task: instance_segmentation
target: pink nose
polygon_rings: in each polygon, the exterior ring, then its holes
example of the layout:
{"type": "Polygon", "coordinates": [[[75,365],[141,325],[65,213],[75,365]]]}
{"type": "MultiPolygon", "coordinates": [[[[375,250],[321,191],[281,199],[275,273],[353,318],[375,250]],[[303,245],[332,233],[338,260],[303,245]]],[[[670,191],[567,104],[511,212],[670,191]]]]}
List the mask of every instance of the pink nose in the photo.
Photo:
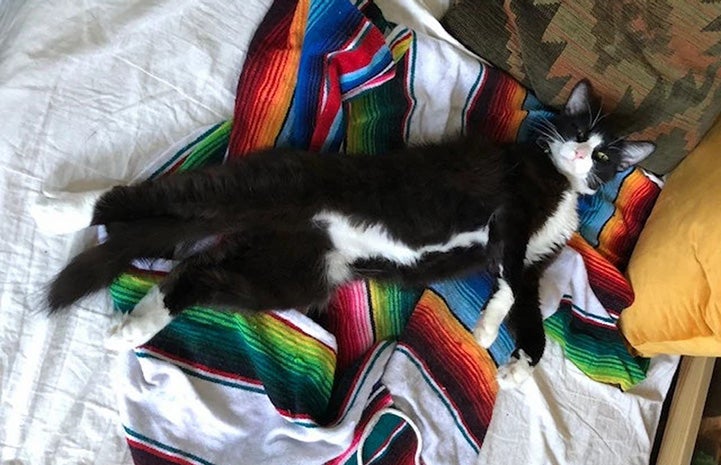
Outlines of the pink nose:
{"type": "Polygon", "coordinates": [[[575,149],[574,156],[574,160],[579,159],[583,159],[587,157],[588,155],[588,151],[584,148],[578,147],[575,149]]]}

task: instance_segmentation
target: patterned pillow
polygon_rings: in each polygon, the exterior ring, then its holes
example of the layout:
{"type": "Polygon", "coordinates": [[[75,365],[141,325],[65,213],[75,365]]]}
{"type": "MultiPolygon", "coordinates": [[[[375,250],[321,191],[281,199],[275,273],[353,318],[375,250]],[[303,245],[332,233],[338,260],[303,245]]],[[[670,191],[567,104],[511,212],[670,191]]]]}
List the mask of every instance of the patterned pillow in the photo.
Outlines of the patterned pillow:
{"type": "Polygon", "coordinates": [[[657,141],[657,152],[642,165],[660,175],[670,171],[699,141],[721,111],[721,1],[653,0],[492,0],[486,1],[462,0],[449,10],[443,20],[445,27],[471,50],[512,75],[534,91],[542,102],[561,105],[577,78],[588,77],[604,101],[604,108],[624,115],[633,137],[657,141]]]}

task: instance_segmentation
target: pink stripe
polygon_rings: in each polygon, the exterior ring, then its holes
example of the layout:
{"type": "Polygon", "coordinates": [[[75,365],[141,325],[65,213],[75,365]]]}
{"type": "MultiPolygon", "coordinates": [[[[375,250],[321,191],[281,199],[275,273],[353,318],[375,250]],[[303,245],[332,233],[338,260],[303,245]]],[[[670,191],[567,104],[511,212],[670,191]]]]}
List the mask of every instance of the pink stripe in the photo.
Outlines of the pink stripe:
{"type": "Polygon", "coordinates": [[[366,353],[375,342],[371,319],[371,312],[369,302],[369,292],[365,281],[357,281],[341,287],[335,294],[330,304],[333,313],[332,332],[336,336],[338,349],[338,365],[340,369],[344,369],[366,353]]]}

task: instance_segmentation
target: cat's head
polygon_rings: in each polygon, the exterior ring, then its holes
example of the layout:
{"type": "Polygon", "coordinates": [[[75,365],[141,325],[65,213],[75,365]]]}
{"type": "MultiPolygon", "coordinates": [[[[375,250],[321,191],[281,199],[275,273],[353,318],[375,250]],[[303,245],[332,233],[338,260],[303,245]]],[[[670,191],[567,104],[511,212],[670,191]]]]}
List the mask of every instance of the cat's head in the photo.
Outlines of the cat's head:
{"type": "Polygon", "coordinates": [[[600,104],[594,96],[590,83],[586,80],[580,80],[573,89],[561,113],[551,122],[546,121],[541,131],[539,142],[549,154],[558,170],[566,176],[574,187],[581,193],[588,194],[595,192],[602,184],[612,179],[616,173],[640,162],[654,151],[655,144],[644,141],[627,141],[624,137],[614,133],[611,116],[602,114],[600,104]]]}

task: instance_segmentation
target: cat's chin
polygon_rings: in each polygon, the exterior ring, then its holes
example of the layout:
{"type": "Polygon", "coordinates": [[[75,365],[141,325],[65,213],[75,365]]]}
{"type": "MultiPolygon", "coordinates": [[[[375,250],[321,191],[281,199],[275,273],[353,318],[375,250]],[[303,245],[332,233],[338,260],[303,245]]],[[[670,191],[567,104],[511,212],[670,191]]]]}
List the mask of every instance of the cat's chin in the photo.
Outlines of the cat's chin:
{"type": "Polygon", "coordinates": [[[579,194],[586,195],[591,195],[595,194],[597,189],[594,189],[589,186],[587,180],[588,172],[580,175],[573,173],[569,173],[563,170],[562,174],[566,177],[570,184],[572,189],[579,194]]]}
{"type": "Polygon", "coordinates": [[[594,189],[588,186],[585,182],[586,181],[580,181],[579,180],[580,184],[576,189],[579,194],[586,195],[592,195],[596,193],[598,189],[594,189]]]}

